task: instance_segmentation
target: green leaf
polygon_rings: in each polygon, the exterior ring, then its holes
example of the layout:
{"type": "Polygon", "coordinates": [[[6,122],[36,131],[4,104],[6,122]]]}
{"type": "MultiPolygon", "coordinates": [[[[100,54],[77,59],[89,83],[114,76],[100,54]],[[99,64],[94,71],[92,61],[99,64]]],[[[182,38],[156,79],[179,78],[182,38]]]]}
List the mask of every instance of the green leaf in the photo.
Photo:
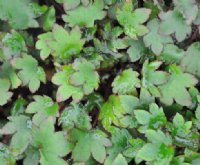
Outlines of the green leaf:
{"type": "Polygon", "coordinates": [[[0,143],[0,159],[1,165],[15,165],[15,161],[14,157],[11,153],[11,152],[7,146],[2,143],[0,143]]]}
{"type": "Polygon", "coordinates": [[[156,165],[170,164],[174,154],[174,150],[172,146],[171,147],[172,142],[171,137],[170,137],[166,135],[161,131],[160,130],[156,131],[152,130],[148,130],[146,133],[147,139],[152,143],[148,143],[145,145],[138,151],[137,158],[141,159],[156,165]]]}
{"type": "Polygon", "coordinates": [[[63,4],[64,6],[65,11],[74,9],[75,8],[80,4],[80,0],[55,0],[59,3],[65,3],[63,4]]]}
{"type": "Polygon", "coordinates": [[[44,95],[44,96],[35,95],[34,98],[35,101],[31,103],[27,106],[26,113],[34,114],[33,118],[32,120],[34,124],[39,126],[43,121],[50,117],[51,117],[55,120],[54,118],[56,117],[58,110],[58,104],[53,102],[51,98],[47,96],[44,95]]]}
{"type": "Polygon", "coordinates": [[[42,123],[39,128],[34,128],[32,134],[33,138],[32,142],[33,146],[39,149],[40,155],[40,163],[43,165],[56,165],[54,164],[63,165],[67,165],[67,163],[60,157],[64,157],[66,154],[70,153],[69,152],[68,144],[64,136],[63,132],[54,132],[54,128],[53,123],[49,121],[46,121],[42,123]]]}
{"type": "Polygon", "coordinates": [[[99,76],[95,69],[94,65],[90,62],[82,58],[81,59],[77,59],[73,64],[73,68],[75,71],[75,72],[71,74],[70,79],[69,78],[70,83],[76,86],[82,86],[84,94],[89,94],[93,92],[93,90],[98,88],[99,82],[99,76]]]}
{"type": "Polygon", "coordinates": [[[21,80],[20,80],[12,66],[8,63],[6,62],[4,62],[1,69],[2,69],[0,73],[0,77],[3,78],[8,79],[10,81],[12,88],[13,89],[14,89],[20,86],[21,84],[21,80]]]}
{"type": "Polygon", "coordinates": [[[24,39],[21,34],[15,31],[11,32],[13,33],[6,33],[4,37],[2,39],[2,48],[4,56],[4,59],[8,60],[12,58],[13,57],[18,57],[22,52],[26,52],[27,50],[26,46],[25,48],[25,43],[24,39]]]}
{"type": "Polygon", "coordinates": [[[130,146],[127,148],[126,149],[123,153],[124,155],[125,156],[129,158],[135,158],[139,150],[144,146],[145,142],[141,139],[137,138],[138,139],[131,139],[129,140],[130,146]]]}
{"type": "Polygon", "coordinates": [[[79,28],[78,27],[71,29],[73,30],[69,32],[65,30],[62,26],[55,24],[57,25],[54,25],[52,32],[45,33],[38,36],[39,40],[36,44],[36,48],[41,50],[41,57],[43,60],[47,58],[50,54],[51,53],[54,57],[62,59],[68,59],[72,57],[72,56],[76,56],[79,55],[80,51],[81,51],[83,46],[85,42],[85,40],[81,39],[81,33],[79,28]]]}
{"type": "Polygon", "coordinates": [[[113,164],[114,165],[128,165],[127,161],[126,160],[122,154],[120,154],[114,159],[113,164]]]}
{"type": "Polygon", "coordinates": [[[158,19],[154,19],[150,21],[147,24],[147,28],[149,29],[149,33],[146,35],[145,35],[143,39],[146,47],[150,47],[153,52],[157,55],[160,55],[163,50],[165,44],[173,43],[173,42],[170,36],[163,35],[159,33],[159,27],[160,23],[159,23],[158,19]]]}
{"type": "Polygon", "coordinates": [[[132,62],[138,61],[145,53],[145,49],[146,51],[144,44],[142,40],[136,40],[138,41],[132,40],[131,41],[130,45],[131,45],[127,51],[128,54],[131,61],[132,62]]]}
{"type": "Polygon", "coordinates": [[[83,6],[81,5],[74,9],[69,11],[67,11],[67,15],[63,15],[63,20],[68,23],[72,27],[77,25],[81,27],[93,27],[94,25],[94,21],[96,20],[100,20],[104,18],[106,14],[104,10],[103,12],[104,4],[102,0],[95,0],[94,3],[91,3],[87,6],[83,6]]]}
{"type": "Polygon", "coordinates": [[[177,113],[173,119],[173,121],[172,125],[169,125],[169,129],[171,132],[172,136],[174,136],[174,143],[179,146],[182,147],[186,147],[192,150],[196,151],[198,150],[199,142],[199,133],[196,132],[192,130],[192,121],[185,121],[183,117],[183,116],[178,113],[177,113]]]}
{"type": "Polygon", "coordinates": [[[39,164],[39,152],[36,148],[30,147],[26,150],[25,154],[26,156],[23,161],[23,165],[34,165],[39,164]]]}
{"type": "Polygon", "coordinates": [[[139,88],[140,86],[140,80],[138,78],[139,74],[131,69],[127,69],[125,70],[119,75],[115,78],[112,84],[113,90],[114,93],[123,94],[130,94],[135,92],[136,88],[139,88]]]}
{"type": "Polygon", "coordinates": [[[150,30],[143,25],[142,24],[147,21],[152,10],[144,8],[139,8],[133,11],[133,9],[132,2],[130,1],[125,3],[121,10],[119,8],[117,11],[117,19],[119,22],[124,28],[124,30],[125,34],[136,40],[137,40],[139,36],[142,36],[146,34],[150,30]]]}
{"type": "Polygon", "coordinates": [[[72,104],[72,105],[66,108],[61,115],[59,119],[59,124],[61,124],[63,128],[67,130],[72,130],[70,129],[76,128],[84,130],[88,130],[92,128],[90,121],[91,123],[91,119],[90,117],[87,113],[87,112],[86,108],[78,104],[72,104]]]}
{"type": "Polygon", "coordinates": [[[61,71],[57,73],[53,76],[52,81],[53,83],[59,86],[58,91],[57,89],[56,99],[58,102],[62,102],[62,101],[66,100],[72,96],[73,100],[78,101],[83,97],[83,93],[82,88],[77,86],[77,87],[70,84],[69,79],[71,74],[75,72],[73,68],[72,69],[72,65],[67,65],[69,66],[64,66],[61,71]]]}
{"type": "MultiPolygon", "coordinates": [[[[106,157],[106,147],[111,146],[111,143],[106,134],[99,130],[93,130],[91,131],[78,133],[79,136],[75,138],[79,139],[78,140],[72,152],[72,156],[75,161],[81,162],[85,162],[89,159],[90,155],[92,155],[94,159],[100,163],[103,163],[106,157]],[[81,155],[79,154],[82,153],[81,155]]],[[[77,131],[79,130],[75,130],[73,131],[77,131]]]]}
{"type": "Polygon", "coordinates": [[[161,91],[161,95],[160,99],[164,104],[169,105],[170,105],[175,101],[179,104],[184,106],[188,106],[192,104],[191,99],[191,97],[187,89],[189,87],[196,85],[198,81],[195,77],[190,74],[181,72],[181,68],[175,65],[171,65],[169,68],[169,70],[171,74],[167,82],[159,87],[160,91],[161,91]]]}
{"type": "Polygon", "coordinates": [[[8,80],[6,79],[0,79],[0,92],[3,97],[0,97],[0,106],[1,106],[7,103],[10,98],[11,98],[12,94],[13,93],[9,92],[10,86],[10,84],[8,80]]]}
{"type": "Polygon", "coordinates": [[[156,104],[152,103],[149,108],[149,112],[144,110],[135,110],[134,113],[137,120],[141,125],[144,125],[141,127],[139,127],[139,131],[141,132],[145,132],[147,128],[148,129],[156,129],[156,130],[166,125],[167,120],[164,113],[162,108],[159,108],[156,104]]]}
{"type": "Polygon", "coordinates": [[[11,146],[12,152],[15,156],[17,156],[23,153],[27,148],[30,143],[31,137],[32,123],[29,117],[23,115],[19,115],[19,116],[8,117],[9,121],[1,130],[0,128],[0,134],[7,135],[13,134],[11,141],[10,148],[11,146]]]}
{"type": "Polygon", "coordinates": [[[128,131],[125,129],[120,129],[116,127],[113,127],[109,129],[109,133],[110,132],[112,136],[111,140],[112,142],[112,146],[107,149],[108,156],[107,157],[104,163],[106,165],[112,165],[113,163],[113,162],[118,155],[123,153],[128,146],[129,142],[130,139],[132,138],[128,131]]]}
{"type": "Polygon", "coordinates": [[[0,0],[0,11],[1,9],[0,18],[1,20],[8,21],[9,24],[15,29],[25,29],[29,27],[38,27],[38,22],[34,19],[37,17],[34,12],[34,11],[31,7],[31,5],[30,0],[15,0],[14,4],[12,0],[3,1],[5,0],[0,0]]]}
{"type": "Polygon", "coordinates": [[[192,21],[194,21],[197,15],[198,11],[198,7],[195,0],[173,0],[174,4],[177,8],[183,15],[186,20],[187,18],[187,23],[190,24],[191,24],[192,21]]]}
{"type": "Polygon", "coordinates": [[[18,73],[18,75],[22,82],[24,86],[27,86],[28,84],[29,89],[32,93],[36,92],[40,86],[40,82],[46,83],[46,78],[45,73],[43,69],[43,68],[38,66],[38,61],[31,56],[29,55],[23,55],[23,57],[21,58],[15,58],[12,62],[13,67],[20,70],[18,73]]]}
{"type": "Polygon", "coordinates": [[[112,123],[117,126],[121,126],[122,127],[126,125],[127,124],[123,125],[120,121],[120,119],[123,119],[125,115],[125,114],[130,113],[139,105],[138,99],[132,96],[128,96],[124,95],[119,96],[111,95],[106,103],[104,103],[100,112],[99,118],[102,122],[104,128],[107,130],[111,127],[112,123]],[[126,106],[129,105],[129,108],[126,106]]]}
{"type": "Polygon", "coordinates": [[[148,61],[145,61],[142,68],[142,86],[149,90],[150,93],[154,96],[158,97],[160,96],[160,92],[157,87],[157,86],[166,83],[168,79],[168,74],[166,72],[162,71],[156,71],[162,64],[162,62],[160,61],[153,61],[149,63],[148,61]]]}
{"type": "Polygon", "coordinates": [[[171,44],[167,44],[164,48],[164,49],[160,56],[159,57],[161,60],[168,64],[178,64],[182,61],[181,60],[185,54],[185,51],[179,48],[175,45],[171,44]]]}
{"type": "Polygon", "coordinates": [[[188,25],[186,21],[180,12],[175,8],[175,9],[171,11],[171,10],[165,13],[161,13],[160,15],[161,21],[162,19],[160,26],[160,30],[163,34],[167,35],[171,34],[175,34],[175,36],[178,42],[180,42],[187,38],[188,35],[190,35],[192,30],[190,25],[188,25]]]}
{"type": "Polygon", "coordinates": [[[200,59],[199,55],[200,49],[200,43],[198,42],[196,42],[194,43],[188,47],[187,51],[185,52],[185,56],[183,57],[181,62],[181,66],[184,70],[185,71],[189,73],[193,74],[199,77],[200,77],[200,67],[198,62],[200,59]]]}
{"type": "Polygon", "coordinates": [[[55,16],[55,12],[56,12],[54,7],[49,7],[47,11],[39,20],[41,23],[41,25],[45,31],[50,31],[52,28],[56,20],[55,16]]]}

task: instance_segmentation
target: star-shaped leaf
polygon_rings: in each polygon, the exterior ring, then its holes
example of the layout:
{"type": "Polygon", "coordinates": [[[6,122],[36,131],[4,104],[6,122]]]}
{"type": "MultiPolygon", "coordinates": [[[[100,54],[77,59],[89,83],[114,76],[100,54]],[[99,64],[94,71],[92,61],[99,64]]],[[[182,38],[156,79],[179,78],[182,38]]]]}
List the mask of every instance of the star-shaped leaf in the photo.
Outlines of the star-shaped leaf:
{"type": "Polygon", "coordinates": [[[124,28],[124,30],[125,34],[136,40],[137,40],[138,36],[142,36],[149,32],[148,28],[143,25],[142,24],[148,20],[151,10],[149,9],[143,8],[139,8],[133,11],[133,8],[132,3],[133,2],[129,1],[125,3],[121,10],[119,8],[117,11],[117,19],[119,22],[124,28]]]}
{"type": "Polygon", "coordinates": [[[32,120],[34,124],[39,126],[43,121],[49,117],[55,117],[57,115],[58,109],[58,104],[53,102],[51,98],[47,96],[44,95],[44,96],[37,95],[33,97],[35,101],[31,103],[27,106],[26,113],[34,114],[33,118],[32,120]]]}
{"type": "Polygon", "coordinates": [[[140,80],[138,78],[139,74],[131,69],[126,69],[128,70],[125,70],[119,75],[115,78],[112,84],[113,90],[114,93],[123,94],[128,94],[133,93],[136,89],[140,87],[140,80]]]}
{"type": "Polygon", "coordinates": [[[172,43],[173,43],[173,42],[170,36],[163,35],[159,33],[159,24],[160,24],[158,20],[159,19],[154,19],[150,21],[149,21],[147,25],[148,30],[149,28],[149,33],[146,35],[145,35],[143,39],[146,46],[151,48],[151,49],[156,55],[160,55],[163,49],[165,44],[172,43]]]}
{"type": "Polygon", "coordinates": [[[40,86],[40,82],[46,83],[46,76],[44,71],[42,67],[38,66],[38,61],[31,56],[29,55],[23,55],[23,57],[21,58],[15,58],[12,62],[13,67],[20,70],[18,73],[18,75],[22,82],[24,86],[28,86],[31,92],[33,93],[38,90],[38,89],[40,86]]]}
{"type": "Polygon", "coordinates": [[[63,20],[68,23],[72,27],[76,25],[80,26],[81,27],[90,27],[94,26],[94,21],[96,20],[100,20],[104,18],[106,14],[104,10],[103,12],[104,4],[105,3],[101,0],[96,0],[92,3],[91,3],[87,6],[85,6],[81,5],[76,8],[72,10],[67,11],[67,15],[63,15],[63,20]]]}
{"type": "Polygon", "coordinates": [[[181,62],[181,66],[184,70],[185,71],[195,75],[199,77],[200,77],[200,55],[199,57],[200,49],[200,43],[198,42],[196,42],[194,43],[188,47],[187,51],[185,52],[185,56],[183,58],[181,62]]]}
{"type": "Polygon", "coordinates": [[[185,19],[179,11],[175,8],[174,10],[169,11],[165,13],[161,13],[160,16],[161,20],[162,20],[160,25],[160,29],[161,33],[166,34],[164,35],[175,34],[176,39],[180,42],[187,38],[188,35],[190,35],[192,30],[190,25],[188,25],[185,19]]]}
{"type": "Polygon", "coordinates": [[[160,99],[163,103],[167,105],[171,105],[173,102],[173,100],[177,102],[179,104],[184,106],[188,106],[192,104],[191,99],[191,97],[187,89],[189,87],[196,85],[198,81],[193,75],[187,73],[183,73],[181,70],[181,68],[175,65],[171,65],[169,68],[169,70],[171,74],[167,82],[159,87],[160,91],[161,91],[161,95],[160,99]]]}

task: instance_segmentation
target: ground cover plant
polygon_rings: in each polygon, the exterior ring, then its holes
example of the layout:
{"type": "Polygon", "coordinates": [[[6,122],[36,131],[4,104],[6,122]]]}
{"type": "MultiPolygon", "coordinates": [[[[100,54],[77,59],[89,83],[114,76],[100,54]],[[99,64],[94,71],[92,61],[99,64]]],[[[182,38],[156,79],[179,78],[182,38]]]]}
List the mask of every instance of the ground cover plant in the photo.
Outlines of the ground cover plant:
{"type": "Polygon", "coordinates": [[[0,0],[0,165],[126,165],[200,165],[200,160],[200,66],[200,0],[194,0],[14,0],[0,0]]]}

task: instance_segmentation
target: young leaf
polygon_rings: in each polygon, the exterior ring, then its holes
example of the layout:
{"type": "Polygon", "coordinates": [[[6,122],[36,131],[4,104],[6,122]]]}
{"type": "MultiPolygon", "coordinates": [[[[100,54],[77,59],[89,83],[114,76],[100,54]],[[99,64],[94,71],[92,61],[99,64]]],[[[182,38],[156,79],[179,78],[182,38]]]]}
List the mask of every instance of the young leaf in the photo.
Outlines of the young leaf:
{"type": "Polygon", "coordinates": [[[60,158],[63,157],[69,153],[68,143],[67,142],[64,136],[63,132],[54,132],[54,127],[53,123],[47,120],[41,124],[39,128],[34,128],[32,134],[33,138],[32,142],[33,146],[39,149],[40,155],[40,163],[43,165],[56,165],[54,164],[63,165],[67,165],[67,162],[60,158]]]}
{"type": "Polygon", "coordinates": [[[189,46],[189,47],[185,53],[185,55],[182,60],[181,62],[181,66],[184,70],[185,71],[195,75],[199,77],[200,77],[200,68],[199,64],[200,56],[199,58],[200,47],[200,43],[198,42],[196,42],[189,46]]]}
{"type": "Polygon", "coordinates": [[[151,10],[150,9],[142,8],[136,9],[134,12],[133,9],[132,3],[133,2],[129,1],[125,3],[121,10],[119,8],[117,11],[117,19],[119,22],[124,28],[124,30],[125,34],[136,40],[137,40],[139,36],[142,36],[146,34],[150,30],[143,25],[142,24],[147,21],[151,12],[151,10]]]}
{"type": "Polygon", "coordinates": [[[195,77],[190,74],[181,72],[181,68],[175,65],[171,65],[169,68],[169,70],[171,74],[167,82],[159,87],[160,91],[161,91],[161,95],[160,99],[163,103],[167,105],[171,105],[173,102],[173,100],[177,102],[179,104],[184,106],[188,106],[192,104],[190,95],[186,88],[196,85],[198,81],[195,77]]]}
{"type": "Polygon", "coordinates": [[[35,101],[31,103],[27,106],[26,113],[34,114],[33,118],[32,120],[34,124],[39,126],[43,121],[44,120],[50,117],[55,117],[57,115],[58,109],[58,104],[53,102],[51,98],[47,96],[41,96],[37,95],[33,97],[35,101]]]}
{"type": "Polygon", "coordinates": [[[2,96],[1,98],[0,96],[0,106],[1,106],[7,103],[10,98],[11,98],[12,94],[12,93],[8,91],[10,88],[10,84],[8,80],[6,79],[0,79],[0,92],[2,96]]]}
{"type": "Polygon", "coordinates": [[[111,142],[110,141],[105,133],[99,130],[94,130],[87,132],[80,132],[77,130],[72,130],[76,132],[73,132],[79,137],[75,137],[77,138],[77,142],[72,152],[72,156],[75,161],[81,162],[85,162],[89,159],[90,155],[92,155],[94,159],[100,163],[103,163],[106,157],[106,147],[111,146],[111,142]],[[80,152],[82,153],[80,156],[80,152]]]}
{"type": "Polygon", "coordinates": [[[94,21],[96,20],[100,20],[104,18],[106,14],[105,11],[101,10],[104,8],[104,2],[101,0],[95,0],[94,3],[91,3],[87,6],[83,6],[81,5],[74,9],[73,10],[67,11],[67,15],[63,15],[63,20],[68,23],[72,27],[77,25],[81,27],[90,27],[94,26],[94,21]]]}
{"type": "Polygon", "coordinates": [[[127,69],[125,70],[119,75],[115,78],[112,84],[113,90],[114,93],[123,94],[130,94],[134,92],[135,92],[136,88],[139,88],[140,86],[140,80],[138,78],[139,74],[131,69],[127,69]]]}
{"type": "Polygon", "coordinates": [[[21,70],[18,73],[19,78],[21,79],[24,86],[28,85],[29,88],[32,93],[36,92],[40,86],[40,81],[44,83],[46,82],[46,78],[45,73],[42,67],[39,67],[38,64],[37,60],[32,57],[33,56],[27,55],[23,55],[23,57],[21,58],[17,58],[12,61],[12,64],[15,68],[21,70]]]}
{"type": "Polygon", "coordinates": [[[32,123],[29,117],[22,115],[18,116],[8,117],[9,121],[4,127],[0,129],[0,134],[7,135],[13,134],[11,141],[11,142],[10,146],[12,150],[14,155],[17,156],[23,153],[26,149],[30,143],[31,137],[32,123]]]}
{"type": "Polygon", "coordinates": [[[188,25],[185,19],[179,11],[175,8],[174,10],[166,12],[167,13],[161,13],[160,16],[161,20],[160,31],[166,35],[173,34],[175,34],[175,36],[178,42],[180,42],[187,38],[187,35],[190,35],[192,30],[190,25],[188,25]]]}
{"type": "Polygon", "coordinates": [[[173,43],[173,42],[170,36],[163,35],[159,33],[159,24],[160,24],[158,20],[159,19],[154,19],[150,21],[149,21],[147,25],[148,30],[149,28],[149,33],[146,35],[145,35],[143,39],[146,47],[150,47],[153,52],[157,55],[160,55],[163,50],[165,44],[173,43]]]}
{"type": "Polygon", "coordinates": [[[83,106],[76,104],[72,104],[72,105],[66,108],[61,115],[59,119],[59,124],[61,124],[63,128],[67,130],[72,130],[70,129],[76,128],[84,130],[88,130],[91,129],[91,119],[89,115],[87,114],[87,110],[83,106]]]}

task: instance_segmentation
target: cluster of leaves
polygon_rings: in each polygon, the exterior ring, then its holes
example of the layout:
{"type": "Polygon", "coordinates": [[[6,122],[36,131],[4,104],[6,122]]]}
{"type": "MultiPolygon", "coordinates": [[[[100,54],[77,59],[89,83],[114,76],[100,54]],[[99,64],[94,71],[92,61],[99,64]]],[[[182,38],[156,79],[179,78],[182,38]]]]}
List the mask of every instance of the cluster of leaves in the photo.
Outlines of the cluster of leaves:
{"type": "Polygon", "coordinates": [[[0,165],[15,165],[19,164],[30,165],[94,165],[98,164],[111,165],[145,164],[156,165],[200,165],[200,94],[199,90],[200,74],[200,2],[196,0],[14,0],[0,0],[0,137],[0,165]]]}

